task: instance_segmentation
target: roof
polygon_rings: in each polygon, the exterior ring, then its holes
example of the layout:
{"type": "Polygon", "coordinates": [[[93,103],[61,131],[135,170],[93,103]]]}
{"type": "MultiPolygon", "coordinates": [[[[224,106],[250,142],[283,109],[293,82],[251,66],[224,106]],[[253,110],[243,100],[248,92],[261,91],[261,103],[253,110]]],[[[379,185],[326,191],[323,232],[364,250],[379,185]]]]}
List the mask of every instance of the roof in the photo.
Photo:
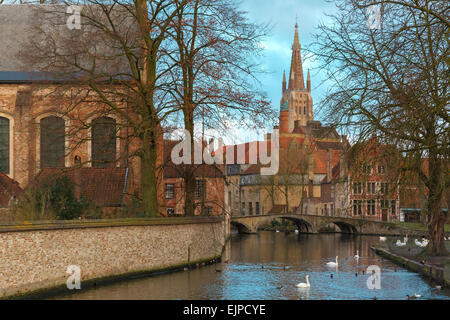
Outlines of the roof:
{"type": "Polygon", "coordinates": [[[45,168],[40,171],[33,182],[30,186],[42,185],[45,184],[50,180],[56,177],[67,176],[75,185],[79,187],[79,195],[75,190],[75,195],[90,200],[93,204],[106,207],[119,206],[122,204],[122,197],[127,190],[128,182],[127,168],[122,167],[104,168],[72,168],[68,169],[52,168],[45,168]]]}
{"type": "Polygon", "coordinates": [[[5,174],[4,173],[0,173],[0,207],[8,207],[10,203],[10,199],[14,197],[18,197],[23,191],[18,184],[18,183],[10,178],[5,174]]]}
{"type": "MultiPolygon", "coordinates": [[[[94,64],[95,58],[95,73],[107,80],[110,76],[114,78],[129,76],[129,70],[123,53],[114,36],[107,36],[85,18],[81,19],[84,37],[80,38],[78,32],[73,32],[65,25],[67,6],[58,4],[23,4],[19,5],[0,5],[0,73],[0,80],[21,82],[28,81],[54,80],[47,75],[42,79],[41,71],[63,71],[67,74],[72,74],[81,70],[80,68],[74,68],[61,62],[47,61],[36,55],[45,54],[45,48],[54,51],[56,47],[65,49],[64,55],[67,60],[76,59],[77,65],[90,69],[94,64]],[[83,51],[87,48],[95,48],[95,54],[83,51]],[[66,44],[73,43],[72,47],[66,44]],[[5,72],[16,72],[11,74],[5,72]]],[[[111,19],[116,19],[115,28],[118,33],[129,32],[131,28],[137,27],[134,20],[127,10],[121,6],[116,6],[110,11],[111,19]]],[[[106,19],[105,14],[98,6],[91,6],[91,10],[84,10],[83,14],[106,19]]],[[[135,39],[127,39],[131,42],[135,39]]]]}
{"type": "Polygon", "coordinates": [[[217,165],[199,164],[187,165],[183,164],[179,165],[176,165],[170,160],[172,148],[181,141],[169,140],[164,140],[164,162],[163,166],[164,178],[182,178],[185,169],[190,168],[193,172],[194,177],[201,178],[199,177],[214,178],[223,178],[226,174],[222,171],[226,169],[224,165],[217,165]]]}

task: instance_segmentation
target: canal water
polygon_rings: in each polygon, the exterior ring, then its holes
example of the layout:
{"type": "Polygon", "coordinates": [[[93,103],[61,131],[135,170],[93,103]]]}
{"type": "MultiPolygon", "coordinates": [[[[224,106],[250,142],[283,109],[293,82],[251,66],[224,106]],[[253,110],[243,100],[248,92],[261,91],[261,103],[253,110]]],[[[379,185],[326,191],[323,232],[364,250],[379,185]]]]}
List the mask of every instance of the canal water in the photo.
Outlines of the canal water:
{"type": "MultiPolygon", "coordinates": [[[[131,280],[80,291],[73,294],[55,297],[57,299],[216,299],[286,299],[290,300],[303,299],[340,299],[344,300],[377,299],[390,299],[403,300],[415,294],[421,295],[421,299],[450,299],[450,292],[433,290],[434,284],[428,282],[419,275],[399,267],[373,253],[370,247],[379,242],[379,237],[338,234],[316,234],[312,235],[263,231],[258,234],[246,235],[233,234],[222,263],[191,270],[131,280]],[[380,276],[379,289],[369,289],[367,283],[370,276],[367,272],[367,268],[374,265],[380,267],[380,276]],[[301,289],[296,287],[297,282],[305,282],[306,275],[310,276],[310,289],[301,289]],[[326,263],[334,260],[338,255],[338,267],[328,267],[326,263]],[[360,259],[353,258],[358,249],[360,259]]],[[[373,286],[377,283],[369,281],[373,286]]]]}

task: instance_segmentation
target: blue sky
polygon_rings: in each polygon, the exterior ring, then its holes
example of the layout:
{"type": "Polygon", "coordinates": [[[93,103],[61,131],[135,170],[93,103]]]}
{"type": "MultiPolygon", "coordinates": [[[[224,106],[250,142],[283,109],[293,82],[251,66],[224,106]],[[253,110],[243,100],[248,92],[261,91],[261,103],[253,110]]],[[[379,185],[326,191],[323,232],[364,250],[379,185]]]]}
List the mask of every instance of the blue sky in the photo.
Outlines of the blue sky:
{"type": "MultiPolygon", "coordinates": [[[[270,22],[272,25],[271,33],[264,44],[266,50],[261,62],[267,74],[262,75],[258,77],[269,97],[275,110],[279,110],[279,102],[281,98],[281,86],[283,70],[286,70],[287,76],[289,73],[291,54],[291,48],[294,36],[294,29],[296,21],[296,15],[299,28],[299,35],[302,48],[302,53],[304,76],[306,81],[307,69],[311,68],[312,95],[316,112],[320,101],[324,96],[326,89],[325,85],[320,85],[324,77],[319,71],[312,58],[305,59],[305,50],[312,41],[316,26],[321,22],[325,22],[329,21],[324,13],[331,13],[336,10],[335,5],[325,0],[242,0],[242,10],[247,11],[250,20],[260,23],[270,22]]],[[[319,115],[315,114],[318,120],[322,120],[319,115]]]]}

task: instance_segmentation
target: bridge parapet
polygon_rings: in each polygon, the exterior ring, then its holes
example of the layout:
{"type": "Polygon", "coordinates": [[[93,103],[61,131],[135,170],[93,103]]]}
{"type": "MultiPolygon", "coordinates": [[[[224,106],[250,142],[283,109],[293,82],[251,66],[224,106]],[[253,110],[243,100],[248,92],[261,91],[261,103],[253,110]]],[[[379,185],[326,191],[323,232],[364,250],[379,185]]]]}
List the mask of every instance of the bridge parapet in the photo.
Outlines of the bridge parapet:
{"type": "Polygon", "coordinates": [[[284,214],[259,215],[247,216],[233,216],[231,219],[231,223],[237,227],[240,233],[258,233],[258,227],[265,223],[269,222],[275,219],[286,219],[294,222],[297,226],[300,232],[309,233],[318,233],[322,228],[331,223],[337,225],[343,233],[374,234],[390,234],[395,235],[400,234],[404,234],[404,230],[391,223],[387,222],[376,221],[357,218],[334,216],[326,216],[310,215],[290,213],[284,214]]]}

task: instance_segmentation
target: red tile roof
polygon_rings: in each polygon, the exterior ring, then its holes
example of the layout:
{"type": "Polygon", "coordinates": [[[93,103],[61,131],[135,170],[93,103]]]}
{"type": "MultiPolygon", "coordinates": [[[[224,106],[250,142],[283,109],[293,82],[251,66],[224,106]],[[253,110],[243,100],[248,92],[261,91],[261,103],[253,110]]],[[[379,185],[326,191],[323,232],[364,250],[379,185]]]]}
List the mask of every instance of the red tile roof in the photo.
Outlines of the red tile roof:
{"type": "Polygon", "coordinates": [[[13,180],[3,173],[0,173],[0,207],[8,207],[10,203],[9,203],[11,198],[14,197],[18,197],[23,191],[19,186],[17,182],[13,180]]]}

